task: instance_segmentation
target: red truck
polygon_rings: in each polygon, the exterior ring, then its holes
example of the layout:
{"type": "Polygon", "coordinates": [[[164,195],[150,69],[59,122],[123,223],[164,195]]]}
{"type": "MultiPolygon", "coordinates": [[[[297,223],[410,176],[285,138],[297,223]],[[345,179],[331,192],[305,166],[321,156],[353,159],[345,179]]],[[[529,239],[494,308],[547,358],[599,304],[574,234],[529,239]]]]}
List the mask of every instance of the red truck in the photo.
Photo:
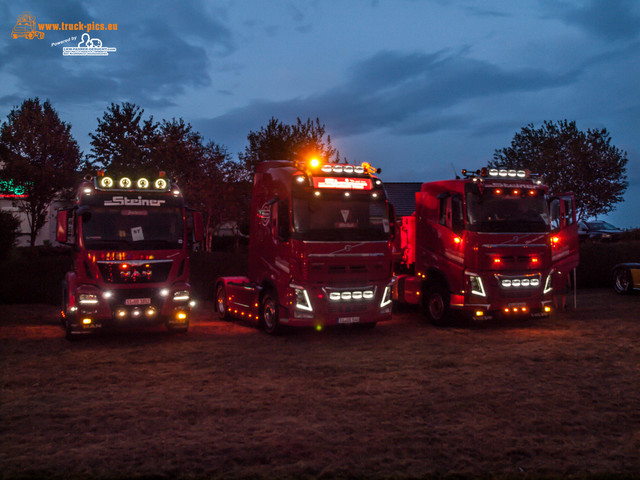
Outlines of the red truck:
{"type": "Polygon", "coordinates": [[[216,308],[221,319],[232,317],[257,322],[268,334],[275,334],[284,326],[321,328],[326,325],[355,324],[370,326],[391,318],[391,282],[392,278],[391,249],[392,225],[389,206],[382,183],[369,164],[358,166],[324,163],[312,158],[308,163],[280,160],[260,162],[255,173],[251,209],[248,277],[220,277],[215,284],[216,308]]]}
{"type": "Polygon", "coordinates": [[[85,181],[79,186],[73,208],[57,211],[57,242],[72,245],[72,270],[67,273],[64,280],[61,315],[67,338],[74,339],[80,334],[90,333],[105,327],[120,326],[165,324],[170,332],[187,332],[189,325],[190,309],[194,305],[189,282],[189,254],[193,244],[202,241],[202,219],[199,213],[185,207],[181,190],[161,173],[156,179],[120,177],[115,179],[100,172],[95,178],[85,177],[85,181]]]}
{"type": "Polygon", "coordinates": [[[551,312],[555,294],[562,295],[565,291],[570,272],[578,265],[578,239],[573,194],[551,195],[540,178],[527,171],[483,168],[474,172],[463,170],[463,178],[425,183],[415,195],[415,213],[402,218],[401,232],[395,245],[394,268],[397,274],[393,289],[393,299],[401,303],[421,305],[424,313],[433,324],[444,325],[450,322],[452,308],[466,313],[476,320],[491,318],[498,315],[545,316],[551,312]]]}

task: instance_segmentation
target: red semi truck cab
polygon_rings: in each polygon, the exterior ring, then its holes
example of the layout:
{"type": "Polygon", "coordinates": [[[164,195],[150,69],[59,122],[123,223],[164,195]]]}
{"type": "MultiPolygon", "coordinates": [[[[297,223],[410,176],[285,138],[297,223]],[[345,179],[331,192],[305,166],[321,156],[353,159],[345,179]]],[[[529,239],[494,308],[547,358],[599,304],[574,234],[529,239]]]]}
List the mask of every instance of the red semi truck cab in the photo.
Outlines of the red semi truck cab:
{"type": "Polygon", "coordinates": [[[461,310],[476,319],[487,319],[497,315],[545,316],[551,312],[555,293],[563,293],[570,271],[578,265],[578,241],[573,194],[552,196],[540,178],[523,170],[483,169],[476,172],[463,171],[464,178],[424,183],[415,197],[415,214],[402,218],[400,251],[395,266],[397,276],[393,291],[394,301],[420,305],[432,324],[446,324],[450,319],[451,308],[461,310]]]}
{"type": "Polygon", "coordinates": [[[281,326],[306,326],[320,328],[325,325],[350,324],[365,324],[370,326],[391,318],[391,282],[392,278],[390,209],[382,183],[369,165],[323,164],[315,159],[307,164],[281,160],[260,162],[256,170],[252,197],[249,246],[249,269],[247,277],[223,277],[216,281],[216,307],[220,318],[236,317],[258,322],[267,333],[276,333],[281,326]]]}
{"type": "Polygon", "coordinates": [[[193,243],[201,241],[202,221],[199,213],[186,208],[179,188],[163,176],[154,179],[121,177],[113,178],[100,172],[95,178],[87,177],[78,189],[73,208],[58,211],[57,232],[58,242],[72,245],[73,268],[66,275],[63,283],[62,320],[68,339],[74,339],[79,334],[90,333],[105,327],[119,326],[165,324],[171,332],[187,332],[189,324],[190,309],[193,305],[189,280],[189,254],[193,243]]]}

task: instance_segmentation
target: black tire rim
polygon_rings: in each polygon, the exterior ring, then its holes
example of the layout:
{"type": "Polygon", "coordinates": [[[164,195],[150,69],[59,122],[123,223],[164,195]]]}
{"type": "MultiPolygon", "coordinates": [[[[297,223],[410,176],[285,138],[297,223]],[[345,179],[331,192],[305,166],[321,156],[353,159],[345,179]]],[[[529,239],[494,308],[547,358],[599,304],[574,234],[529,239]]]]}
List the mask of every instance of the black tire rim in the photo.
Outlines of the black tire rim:
{"type": "Polygon", "coordinates": [[[218,289],[217,296],[217,306],[218,312],[220,316],[224,316],[225,315],[227,311],[226,306],[226,294],[224,290],[224,287],[220,286],[218,289]]]}
{"type": "Polygon", "coordinates": [[[624,269],[619,269],[616,273],[615,277],[615,281],[616,289],[621,292],[627,292],[629,288],[630,282],[629,278],[628,271],[624,269]]]}
{"type": "Polygon", "coordinates": [[[277,315],[275,303],[271,297],[267,297],[264,301],[263,312],[263,318],[266,330],[271,331],[276,327],[277,323],[277,315]]]}
{"type": "Polygon", "coordinates": [[[436,293],[430,296],[428,307],[430,316],[435,320],[439,320],[443,317],[445,309],[444,300],[441,294],[436,293]]]}

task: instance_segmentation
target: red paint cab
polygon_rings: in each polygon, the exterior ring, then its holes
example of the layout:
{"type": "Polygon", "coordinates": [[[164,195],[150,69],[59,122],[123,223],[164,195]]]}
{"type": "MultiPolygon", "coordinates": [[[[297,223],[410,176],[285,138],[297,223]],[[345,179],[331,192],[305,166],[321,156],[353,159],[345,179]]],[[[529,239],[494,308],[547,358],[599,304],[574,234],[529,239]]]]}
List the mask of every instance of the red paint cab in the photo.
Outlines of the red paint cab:
{"type": "Polygon", "coordinates": [[[192,302],[189,282],[189,253],[194,242],[200,242],[202,238],[202,222],[200,214],[186,208],[179,188],[163,177],[154,179],[138,178],[112,178],[101,173],[94,179],[89,179],[79,186],[73,208],[58,212],[57,235],[58,242],[72,245],[73,268],[66,274],[63,288],[62,321],[69,339],[75,338],[76,334],[89,333],[104,327],[119,326],[165,324],[170,331],[187,332],[192,302]]]}
{"type": "Polygon", "coordinates": [[[374,324],[391,318],[391,247],[392,225],[389,218],[390,210],[382,184],[371,167],[339,164],[295,164],[289,161],[267,161],[259,164],[255,175],[252,199],[249,248],[249,269],[247,277],[222,277],[216,282],[216,307],[221,318],[235,317],[257,322],[269,333],[276,333],[281,326],[309,326],[319,328],[325,325],[352,324],[374,324]]]}
{"type": "Polygon", "coordinates": [[[578,265],[578,242],[573,195],[550,196],[547,188],[540,179],[524,171],[485,169],[470,173],[462,171],[466,178],[425,183],[415,197],[415,213],[402,219],[400,250],[396,256],[395,270],[398,274],[393,289],[393,300],[405,303],[420,304],[428,318],[435,324],[446,324],[450,318],[450,309],[462,310],[476,319],[489,318],[497,314],[546,316],[551,310],[555,293],[563,293],[570,271],[578,265]]]}

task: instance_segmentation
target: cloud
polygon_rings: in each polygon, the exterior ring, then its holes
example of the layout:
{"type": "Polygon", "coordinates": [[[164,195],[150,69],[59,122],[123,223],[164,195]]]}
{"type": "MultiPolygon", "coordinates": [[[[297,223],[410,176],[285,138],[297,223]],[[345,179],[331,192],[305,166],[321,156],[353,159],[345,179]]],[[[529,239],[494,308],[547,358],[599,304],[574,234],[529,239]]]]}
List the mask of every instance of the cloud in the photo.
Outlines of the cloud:
{"type": "Polygon", "coordinates": [[[556,12],[565,23],[577,26],[589,33],[605,39],[623,40],[636,38],[640,33],[640,12],[638,8],[638,3],[634,0],[593,0],[576,7],[567,7],[553,4],[552,11],[556,12]]]}
{"type": "MultiPolygon", "coordinates": [[[[105,31],[91,36],[101,38],[105,46],[116,47],[117,51],[106,57],[63,57],[61,49],[74,43],[51,47],[51,43],[82,32],[46,33],[44,41],[13,40],[0,46],[0,71],[17,79],[15,91],[5,91],[0,104],[5,106],[16,97],[38,96],[51,99],[54,104],[68,102],[76,104],[107,104],[113,101],[133,101],[148,107],[160,107],[173,105],[175,99],[190,87],[202,87],[210,84],[209,56],[224,56],[233,50],[232,34],[221,22],[207,14],[204,8],[193,3],[177,9],[169,2],[165,2],[165,8],[174,7],[175,15],[167,15],[166,9],[161,17],[145,11],[145,16],[136,11],[142,7],[123,2],[122,14],[90,12],[76,1],[50,2],[32,7],[39,22],[83,22],[94,21],[118,23],[118,31],[105,31]]],[[[162,4],[153,7],[162,9],[162,4]]]]}
{"type": "Polygon", "coordinates": [[[440,52],[430,54],[411,52],[382,51],[354,66],[344,84],[318,94],[281,101],[255,100],[244,106],[212,119],[201,119],[197,123],[204,133],[213,132],[226,136],[238,131],[246,133],[263,125],[273,116],[285,122],[295,121],[296,117],[317,117],[328,126],[333,136],[338,137],[368,133],[383,130],[403,135],[417,135],[454,127],[457,122],[469,122],[469,117],[453,114],[447,110],[474,99],[509,93],[532,92],[573,84],[580,75],[580,71],[556,74],[533,68],[510,70],[488,62],[450,53],[440,52]]]}

